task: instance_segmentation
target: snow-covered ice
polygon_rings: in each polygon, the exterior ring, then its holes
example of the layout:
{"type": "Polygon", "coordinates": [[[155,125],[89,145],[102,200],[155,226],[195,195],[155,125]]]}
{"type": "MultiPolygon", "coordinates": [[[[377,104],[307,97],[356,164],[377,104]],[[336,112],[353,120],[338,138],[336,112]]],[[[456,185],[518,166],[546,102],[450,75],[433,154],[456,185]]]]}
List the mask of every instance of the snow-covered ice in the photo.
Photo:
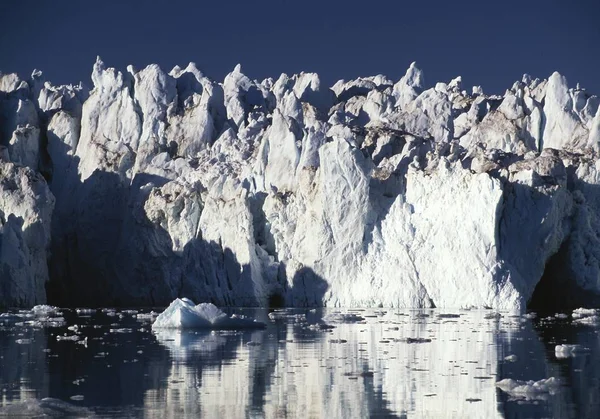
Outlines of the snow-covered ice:
{"type": "Polygon", "coordinates": [[[54,86],[37,70],[29,78],[0,73],[0,169],[3,181],[0,185],[0,262],[4,286],[0,305],[30,307],[50,300],[62,305],[102,305],[161,306],[182,295],[224,306],[267,306],[274,301],[286,306],[491,308],[499,310],[524,310],[552,257],[558,255],[572,287],[600,299],[600,163],[600,100],[582,88],[570,88],[564,76],[554,72],[546,81],[525,76],[508,88],[503,96],[486,95],[481,88],[463,89],[461,78],[426,85],[423,71],[413,62],[397,83],[382,75],[340,81],[328,89],[313,72],[256,81],[246,76],[238,64],[221,84],[206,77],[194,63],[167,71],[154,64],[138,70],[130,66],[124,72],[108,66],[98,57],[92,68],[92,90],[80,85],[54,86]]]}
{"type": "Polygon", "coordinates": [[[171,303],[156,319],[152,325],[152,329],[253,329],[264,328],[265,324],[249,318],[242,316],[235,315],[229,316],[214,305],[210,303],[203,303],[196,305],[190,300],[186,298],[178,298],[171,303]]]}

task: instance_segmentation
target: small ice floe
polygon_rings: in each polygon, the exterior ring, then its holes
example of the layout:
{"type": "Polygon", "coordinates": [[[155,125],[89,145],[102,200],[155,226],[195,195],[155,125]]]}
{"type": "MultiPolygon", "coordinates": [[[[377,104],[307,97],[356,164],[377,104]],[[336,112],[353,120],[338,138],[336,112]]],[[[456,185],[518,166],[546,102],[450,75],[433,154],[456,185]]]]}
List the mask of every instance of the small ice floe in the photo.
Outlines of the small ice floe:
{"type": "Polygon", "coordinates": [[[77,335],[68,335],[64,334],[66,335],[57,335],[56,337],[57,341],[77,341],[81,338],[77,335]]]}
{"type": "Polygon", "coordinates": [[[54,306],[46,305],[35,305],[31,310],[32,313],[37,317],[53,317],[60,316],[61,312],[59,308],[54,306]]]}
{"type": "Polygon", "coordinates": [[[253,329],[267,327],[264,323],[248,318],[244,316],[236,315],[229,316],[214,305],[210,303],[203,303],[196,305],[190,300],[186,298],[174,300],[165,311],[164,311],[157,317],[152,326],[153,329],[169,328],[182,329],[253,329]]]}
{"type": "Polygon", "coordinates": [[[84,396],[82,395],[74,395],[70,397],[70,399],[76,401],[80,401],[84,400],[84,396]]]}
{"type": "Polygon", "coordinates": [[[274,321],[279,320],[286,320],[297,323],[304,323],[307,321],[305,313],[299,314],[291,313],[286,310],[277,310],[268,314],[269,319],[274,321]]]}
{"type": "Polygon", "coordinates": [[[108,330],[110,331],[108,332],[113,333],[132,333],[133,330],[130,328],[112,328],[108,330]]]}
{"type": "Polygon", "coordinates": [[[78,308],[75,310],[78,315],[90,315],[95,313],[96,311],[96,309],[86,308],[78,308]]]}
{"type": "Polygon", "coordinates": [[[528,381],[509,379],[504,379],[500,381],[496,382],[496,386],[515,399],[534,400],[545,400],[549,397],[547,396],[556,394],[559,390],[561,385],[560,380],[554,377],[549,378],[536,381],[532,380],[528,381]]]}
{"type": "Polygon", "coordinates": [[[121,310],[121,312],[122,314],[135,315],[138,313],[138,310],[132,309],[123,309],[125,310],[121,310]]]}
{"type": "Polygon", "coordinates": [[[505,357],[504,360],[508,362],[516,362],[518,359],[519,358],[515,355],[513,354],[505,357]]]}
{"type": "Polygon", "coordinates": [[[600,321],[599,310],[594,309],[578,308],[572,312],[573,324],[578,324],[594,326],[600,325],[600,321]]]}
{"type": "Polygon", "coordinates": [[[574,344],[559,344],[561,345],[556,345],[555,350],[555,355],[557,359],[562,359],[566,358],[573,357],[587,350],[580,345],[574,344]]]}
{"type": "Polygon", "coordinates": [[[324,323],[355,323],[365,321],[365,318],[361,316],[354,313],[330,313],[323,318],[324,323]]]}

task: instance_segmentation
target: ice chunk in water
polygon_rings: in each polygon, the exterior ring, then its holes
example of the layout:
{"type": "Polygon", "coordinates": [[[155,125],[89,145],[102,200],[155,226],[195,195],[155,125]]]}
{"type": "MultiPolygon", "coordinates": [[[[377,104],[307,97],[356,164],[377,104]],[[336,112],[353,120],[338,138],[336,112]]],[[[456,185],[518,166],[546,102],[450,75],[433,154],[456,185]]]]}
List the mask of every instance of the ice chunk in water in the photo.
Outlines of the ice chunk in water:
{"type": "Polygon", "coordinates": [[[573,344],[563,344],[559,345],[556,345],[555,350],[555,355],[557,359],[562,359],[572,357],[585,350],[581,345],[573,344]]]}
{"type": "Polygon", "coordinates": [[[536,381],[531,380],[529,381],[516,380],[507,378],[497,382],[496,386],[514,398],[530,400],[545,400],[549,394],[553,395],[560,389],[560,380],[554,377],[549,378],[536,381]]]}
{"type": "Polygon", "coordinates": [[[600,323],[600,317],[598,314],[598,310],[592,309],[580,308],[573,311],[572,316],[573,320],[573,324],[587,325],[592,326],[598,326],[600,323]]]}
{"type": "Polygon", "coordinates": [[[62,313],[60,313],[60,309],[57,307],[46,305],[35,305],[31,310],[34,315],[38,317],[47,317],[58,316],[62,313]]]}
{"type": "Polygon", "coordinates": [[[195,306],[193,302],[186,298],[174,300],[165,311],[164,311],[157,317],[152,326],[153,329],[167,328],[186,329],[233,329],[264,328],[266,324],[243,316],[229,316],[214,305],[210,303],[202,303],[195,306]]]}

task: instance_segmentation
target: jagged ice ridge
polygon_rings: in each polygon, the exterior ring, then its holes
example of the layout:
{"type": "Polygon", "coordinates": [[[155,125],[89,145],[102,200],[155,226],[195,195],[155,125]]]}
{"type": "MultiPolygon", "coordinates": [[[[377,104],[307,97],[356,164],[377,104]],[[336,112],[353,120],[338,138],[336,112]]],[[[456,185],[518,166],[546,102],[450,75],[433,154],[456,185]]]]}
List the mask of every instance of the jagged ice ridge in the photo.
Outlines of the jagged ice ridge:
{"type": "Polygon", "coordinates": [[[396,84],[382,75],[337,82],[331,89],[322,86],[317,74],[305,73],[253,82],[237,66],[220,84],[206,78],[194,63],[167,73],[155,65],[123,73],[108,67],[98,58],[92,73],[93,88],[52,85],[36,70],[27,81],[14,74],[0,75],[0,304],[26,306],[48,302],[59,305],[166,305],[179,296],[220,305],[296,305],[420,307],[488,307],[523,310],[539,283],[571,289],[578,300],[600,296],[600,167],[597,160],[600,143],[599,99],[580,88],[569,88],[566,79],[556,72],[544,81],[526,75],[502,96],[486,96],[478,86],[466,93],[459,78],[426,89],[423,73],[413,64],[396,84]]]}

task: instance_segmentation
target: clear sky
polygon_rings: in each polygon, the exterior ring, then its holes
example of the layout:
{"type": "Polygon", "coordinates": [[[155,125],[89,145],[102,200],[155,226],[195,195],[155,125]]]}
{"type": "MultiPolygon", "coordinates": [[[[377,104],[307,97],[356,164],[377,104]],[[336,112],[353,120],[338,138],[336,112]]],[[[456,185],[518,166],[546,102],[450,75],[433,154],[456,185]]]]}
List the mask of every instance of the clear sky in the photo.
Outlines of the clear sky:
{"type": "Polygon", "coordinates": [[[90,74],[96,55],[100,55],[106,64],[124,70],[128,63],[138,68],[156,62],[168,72],[176,63],[182,66],[193,60],[210,77],[220,80],[239,62],[250,78],[278,77],[281,72],[317,71],[328,86],[337,80],[382,73],[396,81],[413,60],[424,70],[427,86],[462,74],[464,86],[481,85],[487,93],[501,93],[525,72],[535,77],[548,77],[555,69],[565,75],[573,87],[577,81],[593,93],[600,94],[600,0],[434,0],[393,1],[373,0],[358,1],[300,0],[193,1],[173,0],[166,2],[88,0],[0,0],[0,72],[17,72],[27,77],[35,67],[55,84],[83,82],[91,87],[90,74]]]}

